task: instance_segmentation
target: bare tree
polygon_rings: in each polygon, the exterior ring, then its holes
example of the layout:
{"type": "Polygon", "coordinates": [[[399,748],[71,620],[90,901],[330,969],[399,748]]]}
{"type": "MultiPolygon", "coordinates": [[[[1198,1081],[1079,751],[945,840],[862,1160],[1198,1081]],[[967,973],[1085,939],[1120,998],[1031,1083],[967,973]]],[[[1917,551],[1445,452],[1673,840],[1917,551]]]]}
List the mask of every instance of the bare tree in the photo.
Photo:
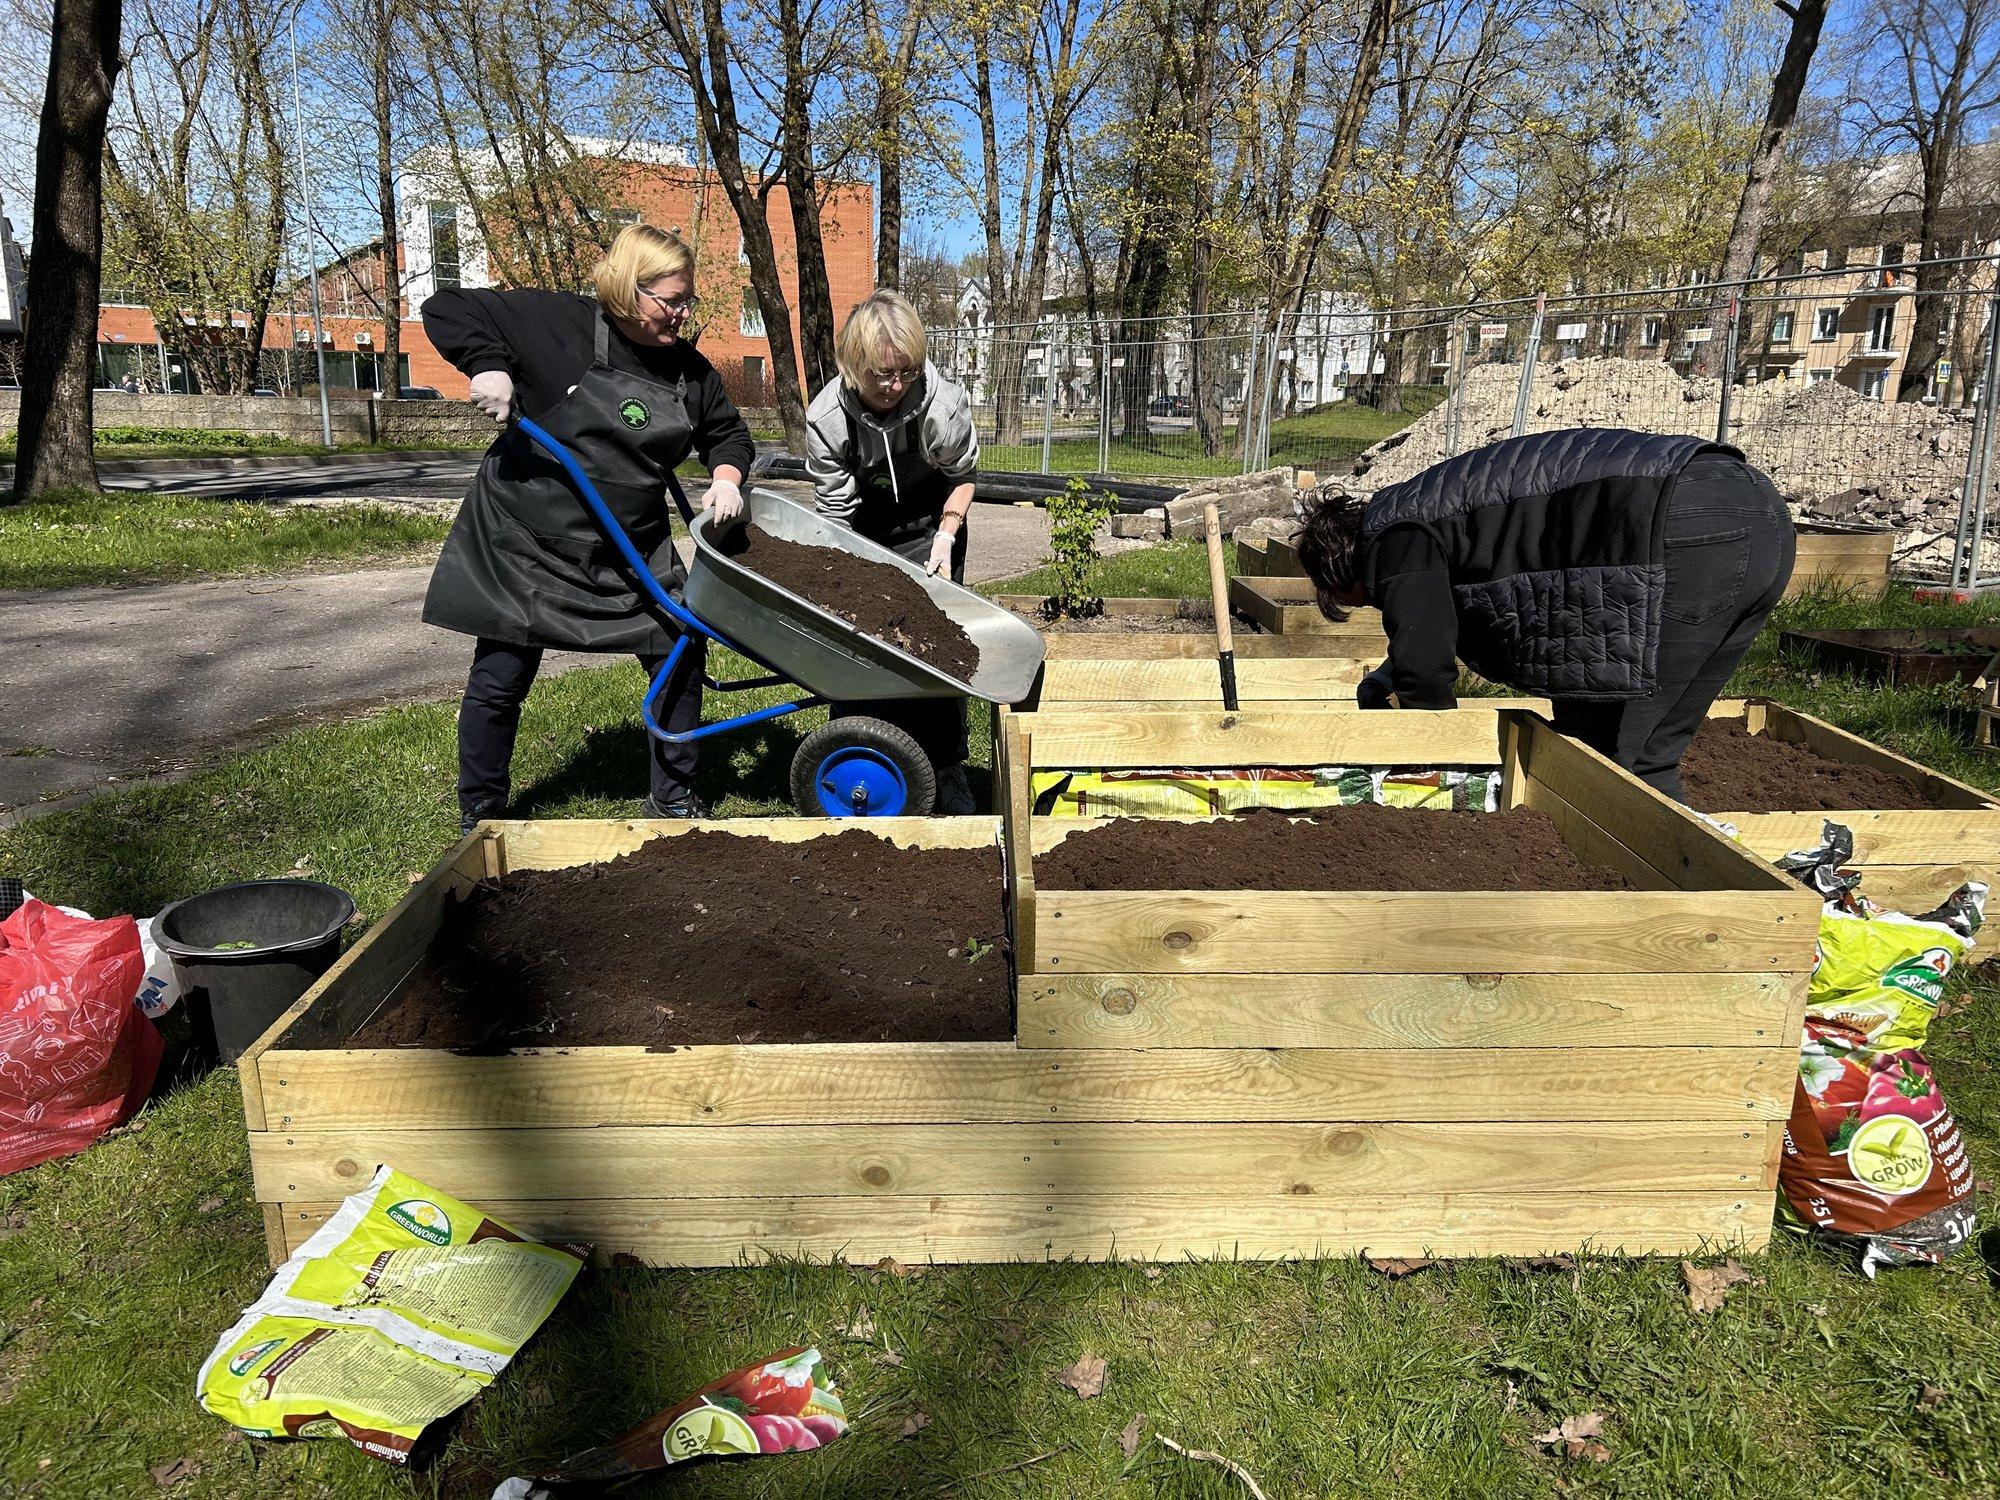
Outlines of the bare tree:
{"type": "Polygon", "coordinates": [[[106,246],[120,282],[144,295],[163,340],[176,343],[205,389],[240,394],[252,390],[285,238],[286,154],[267,56],[273,44],[267,12],[253,0],[141,0],[132,17],[128,89],[107,141],[106,246]]]}
{"type": "Polygon", "coordinates": [[[879,0],[861,0],[866,37],[865,62],[874,82],[873,143],[877,166],[877,213],[876,280],[879,287],[902,288],[904,118],[918,98],[913,83],[925,0],[904,0],[893,37],[887,32],[879,0]]]}
{"type": "Polygon", "coordinates": [[[14,498],[33,499],[72,487],[95,491],[92,388],[102,251],[101,168],[109,112],[120,65],[121,0],[56,0],[48,72],[36,154],[35,237],[28,285],[22,391],[14,498]]]}
{"type": "Polygon", "coordinates": [[[1787,42],[1774,79],[1761,130],[1746,165],[1744,181],[1717,278],[1717,295],[1710,301],[1706,326],[1715,331],[1710,340],[1696,344],[1693,373],[1706,375],[1725,350],[1730,289],[1750,276],[1768,219],[1773,185],[1808,79],[1826,15],[1828,0],[1773,0],[1777,8],[1791,20],[1787,42]]]}
{"type": "Polygon", "coordinates": [[[1880,165],[1890,187],[1887,210],[1913,212],[1921,264],[1914,279],[1913,327],[1897,394],[1898,401],[1918,401],[1929,395],[1940,357],[1946,352],[1945,328],[1952,269],[1934,262],[1953,256],[1963,245],[1962,204],[1954,199],[1964,149],[2000,110],[2000,0],[1878,0],[1871,19],[1863,87],[1857,91],[1871,143],[1907,154],[1907,165],[1893,156],[1880,165]]]}

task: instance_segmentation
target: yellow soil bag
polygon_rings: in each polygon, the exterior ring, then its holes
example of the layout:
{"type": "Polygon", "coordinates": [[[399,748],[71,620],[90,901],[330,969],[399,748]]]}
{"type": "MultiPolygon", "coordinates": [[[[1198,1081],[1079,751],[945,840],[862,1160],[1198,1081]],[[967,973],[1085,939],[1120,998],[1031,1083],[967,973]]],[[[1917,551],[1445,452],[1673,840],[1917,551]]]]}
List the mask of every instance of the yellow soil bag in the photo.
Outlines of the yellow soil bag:
{"type": "Polygon", "coordinates": [[[343,1436],[373,1455],[401,1464],[428,1423],[456,1409],[488,1386],[559,1302],[583,1265],[583,1248],[537,1243],[475,1209],[385,1166],[281,1267],[256,1303],[223,1335],[198,1374],[197,1395],[203,1407],[255,1436],[274,1438],[343,1436]]]}
{"type": "Polygon", "coordinates": [[[1309,813],[1316,810],[1363,803],[1445,810],[1496,811],[1500,776],[1499,770],[1391,769],[1360,767],[1322,767],[1318,768],[1162,769],[1100,771],[1036,771],[1031,778],[1035,812],[1042,816],[1085,817],[1181,815],[1210,816],[1264,809],[1309,813]]]}

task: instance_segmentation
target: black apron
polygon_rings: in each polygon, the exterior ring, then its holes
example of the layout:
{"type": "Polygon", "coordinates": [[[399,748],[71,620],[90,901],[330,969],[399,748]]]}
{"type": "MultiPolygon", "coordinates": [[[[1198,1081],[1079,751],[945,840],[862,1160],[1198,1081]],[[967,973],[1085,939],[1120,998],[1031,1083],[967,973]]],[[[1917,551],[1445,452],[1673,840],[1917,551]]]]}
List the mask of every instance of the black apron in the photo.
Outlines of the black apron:
{"type": "MultiPolygon", "coordinates": [[[[956,482],[928,466],[922,476],[899,485],[889,472],[894,463],[885,446],[880,466],[862,461],[858,426],[852,413],[843,406],[842,415],[846,419],[850,460],[855,469],[859,502],[849,521],[853,531],[919,564],[927,562],[945,504],[956,482]]],[[[962,558],[967,543],[965,523],[961,523],[954,550],[954,563],[962,574],[962,558]]],[[[922,422],[921,413],[912,419],[922,422]]]]}
{"type": "MultiPolygon", "coordinates": [[[[599,528],[565,471],[518,430],[510,430],[489,449],[444,546],[428,589],[422,618],[434,626],[523,646],[664,656],[678,632],[635,587],[621,557],[599,528]]],[[[608,365],[609,323],[601,310],[595,322],[594,363],[566,396],[538,422],[574,456],[662,585],[677,598],[686,575],[674,550],[665,498],[668,477],[694,446],[684,378],[671,385],[608,365]]]]}

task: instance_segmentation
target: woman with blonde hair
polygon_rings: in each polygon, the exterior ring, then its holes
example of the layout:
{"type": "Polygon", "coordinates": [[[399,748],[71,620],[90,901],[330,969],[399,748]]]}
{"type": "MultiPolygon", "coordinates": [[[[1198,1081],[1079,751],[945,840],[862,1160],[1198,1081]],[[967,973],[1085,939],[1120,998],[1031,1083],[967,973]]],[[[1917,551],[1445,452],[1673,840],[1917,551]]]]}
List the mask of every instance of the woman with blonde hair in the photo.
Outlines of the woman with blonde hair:
{"type": "MultiPolygon", "coordinates": [[[[882,288],[853,309],[835,345],[838,376],[813,397],[806,414],[806,465],[815,486],[817,511],[961,584],[979,444],[968,394],[927,360],[925,330],[916,308],[902,293],[882,288]]],[[[964,767],[967,750],[966,711],[963,701],[906,700],[839,705],[835,715],[866,713],[903,729],[930,759],[937,772],[936,812],[967,815],[975,810],[964,767]]]]}
{"type": "MultiPolygon", "coordinates": [[[[426,332],[444,357],[471,377],[471,401],[503,425],[518,412],[537,421],[572,452],[662,584],[675,591],[685,579],[670,534],[666,477],[693,451],[712,474],[702,505],[724,519],[742,515],[741,481],[755,455],[750,433],[712,366],[695,350],[694,263],[686,244],[674,233],[637,223],[622,230],[594,269],[595,297],[544,290],[453,289],[438,292],[422,306],[426,332]]],[[[460,825],[503,814],[510,791],[510,763],[522,706],[547,648],[635,653],[650,675],[671,648],[676,630],[650,606],[560,468],[516,429],[508,425],[488,450],[441,554],[424,604],[424,620],[477,638],[458,723],[460,825]]],[[[695,747],[653,740],[648,816],[704,817],[694,790],[695,747]]],[[[694,641],[659,703],[660,719],[669,730],[686,731],[700,724],[705,642],[694,641]]]]}

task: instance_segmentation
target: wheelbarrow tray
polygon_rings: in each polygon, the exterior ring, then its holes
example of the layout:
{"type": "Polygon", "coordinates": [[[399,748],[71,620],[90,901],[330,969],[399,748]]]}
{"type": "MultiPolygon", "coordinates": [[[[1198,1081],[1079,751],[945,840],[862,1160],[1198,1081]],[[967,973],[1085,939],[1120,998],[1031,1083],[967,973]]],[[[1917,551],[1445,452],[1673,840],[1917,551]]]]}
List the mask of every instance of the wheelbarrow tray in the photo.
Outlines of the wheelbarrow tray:
{"type": "Polygon", "coordinates": [[[918,581],[943,614],[963,628],[980,654],[973,680],[965,683],[893,645],[864,634],[838,616],[785,589],[716,549],[705,511],[690,526],[695,549],[683,595],[686,608],[711,629],[818,696],[837,701],[969,696],[1008,705],[1028,697],[1043,662],[1043,639],[1033,627],[1004,608],[949,580],[926,575],[921,567],[813,511],[767,491],[752,489],[745,495],[748,517],[772,536],[804,545],[826,547],[899,569],[918,581]]]}

